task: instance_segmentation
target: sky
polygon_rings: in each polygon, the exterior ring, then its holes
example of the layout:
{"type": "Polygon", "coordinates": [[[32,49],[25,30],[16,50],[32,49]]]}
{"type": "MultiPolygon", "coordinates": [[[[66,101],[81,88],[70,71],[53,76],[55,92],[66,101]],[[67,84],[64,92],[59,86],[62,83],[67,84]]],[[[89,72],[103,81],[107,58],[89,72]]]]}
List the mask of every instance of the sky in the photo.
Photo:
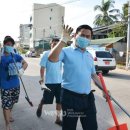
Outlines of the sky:
{"type": "MultiPolygon", "coordinates": [[[[102,0],[62,0],[0,0],[0,41],[2,41],[5,36],[8,35],[12,36],[15,40],[18,40],[19,34],[19,25],[22,24],[29,24],[29,20],[32,12],[32,7],[33,3],[38,3],[42,4],[55,3],[62,4],[60,5],[65,6],[65,24],[67,24],[74,28],[74,29],[80,25],[83,24],[87,24],[93,27],[93,23],[95,15],[100,12],[95,12],[94,10],[94,6],[96,5],[100,5],[102,0]]],[[[122,10],[122,5],[128,1],[129,0],[115,0],[115,5],[114,3],[115,8],[122,10]]]]}

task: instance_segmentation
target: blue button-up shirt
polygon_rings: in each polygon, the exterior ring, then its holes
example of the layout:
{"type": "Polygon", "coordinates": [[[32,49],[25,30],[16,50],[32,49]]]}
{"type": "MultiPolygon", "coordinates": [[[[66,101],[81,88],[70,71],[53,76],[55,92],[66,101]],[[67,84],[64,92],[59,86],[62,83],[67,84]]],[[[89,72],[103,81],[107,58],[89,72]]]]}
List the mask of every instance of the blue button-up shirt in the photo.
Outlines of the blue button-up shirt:
{"type": "Polygon", "coordinates": [[[88,51],[84,51],[84,52],[79,48],[75,47],[73,43],[71,46],[62,49],[62,50],[60,54],[59,59],[60,60],[64,63],[63,68],[63,80],[62,84],[63,88],[67,89],[74,92],[82,94],[89,94],[91,90],[91,75],[96,73],[93,59],[91,55],[88,51]]]}
{"type": "Polygon", "coordinates": [[[48,56],[50,51],[45,51],[43,54],[43,55],[40,62],[40,66],[45,68],[45,83],[48,84],[52,84],[61,83],[62,81],[62,76],[61,72],[62,68],[61,70],[62,66],[62,62],[61,61],[54,63],[56,62],[51,62],[48,60],[48,56]]]}

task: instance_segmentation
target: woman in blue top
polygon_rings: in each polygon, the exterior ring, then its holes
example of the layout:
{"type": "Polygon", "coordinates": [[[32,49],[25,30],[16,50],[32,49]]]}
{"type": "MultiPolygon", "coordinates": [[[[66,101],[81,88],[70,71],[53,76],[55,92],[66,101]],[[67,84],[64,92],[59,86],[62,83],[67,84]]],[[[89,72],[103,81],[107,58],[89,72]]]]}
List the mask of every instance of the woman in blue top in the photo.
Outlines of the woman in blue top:
{"type": "Polygon", "coordinates": [[[10,127],[10,122],[13,121],[11,114],[11,111],[13,107],[14,103],[17,103],[19,98],[20,88],[20,84],[18,76],[22,76],[24,72],[28,65],[26,62],[20,55],[16,54],[13,53],[14,48],[13,47],[15,43],[13,39],[14,38],[8,37],[6,38],[5,38],[3,42],[4,46],[4,53],[1,57],[0,66],[0,72],[1,96],[2,105],[4,118],[5,118],[6,130],[11,130],[10,127]],[[19,73],[17,73],[17,71],[15,67],[11,53],[12,53],[14,58],[16,62],[16,64],[22,63],[21,69],[18,65],[19,73]]]}

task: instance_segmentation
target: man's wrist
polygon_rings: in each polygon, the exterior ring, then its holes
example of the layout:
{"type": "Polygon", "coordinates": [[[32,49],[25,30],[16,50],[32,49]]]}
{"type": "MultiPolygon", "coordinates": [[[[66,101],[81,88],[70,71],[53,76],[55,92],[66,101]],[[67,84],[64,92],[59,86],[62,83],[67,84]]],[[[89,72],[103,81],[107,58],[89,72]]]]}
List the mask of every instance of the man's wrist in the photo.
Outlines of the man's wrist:
{"type": "Polygon", "coordinates": [[[68,38],[64,37],[61,37],[60,41],[61,41],[65,44],[67,45],[68,38]]]}

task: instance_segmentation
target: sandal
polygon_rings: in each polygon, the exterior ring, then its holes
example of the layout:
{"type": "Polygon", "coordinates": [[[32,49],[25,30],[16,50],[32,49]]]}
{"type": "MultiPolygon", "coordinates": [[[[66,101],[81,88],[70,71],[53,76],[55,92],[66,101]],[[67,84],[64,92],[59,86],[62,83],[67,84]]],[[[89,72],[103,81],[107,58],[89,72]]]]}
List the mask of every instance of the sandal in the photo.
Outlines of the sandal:
{"type": "Polygon", "coordinates": [[[56,120],[55,123],[56,124],[60,126],[62,126],[62,122],[63,121],[59,120],[60,121],[56,120]]]}
{"type": "Polygon", "coordinates": [[[40,118],[42,114],[42,108],[38,107],[37,111],[36,112],[37,117],[40,118]]]}

